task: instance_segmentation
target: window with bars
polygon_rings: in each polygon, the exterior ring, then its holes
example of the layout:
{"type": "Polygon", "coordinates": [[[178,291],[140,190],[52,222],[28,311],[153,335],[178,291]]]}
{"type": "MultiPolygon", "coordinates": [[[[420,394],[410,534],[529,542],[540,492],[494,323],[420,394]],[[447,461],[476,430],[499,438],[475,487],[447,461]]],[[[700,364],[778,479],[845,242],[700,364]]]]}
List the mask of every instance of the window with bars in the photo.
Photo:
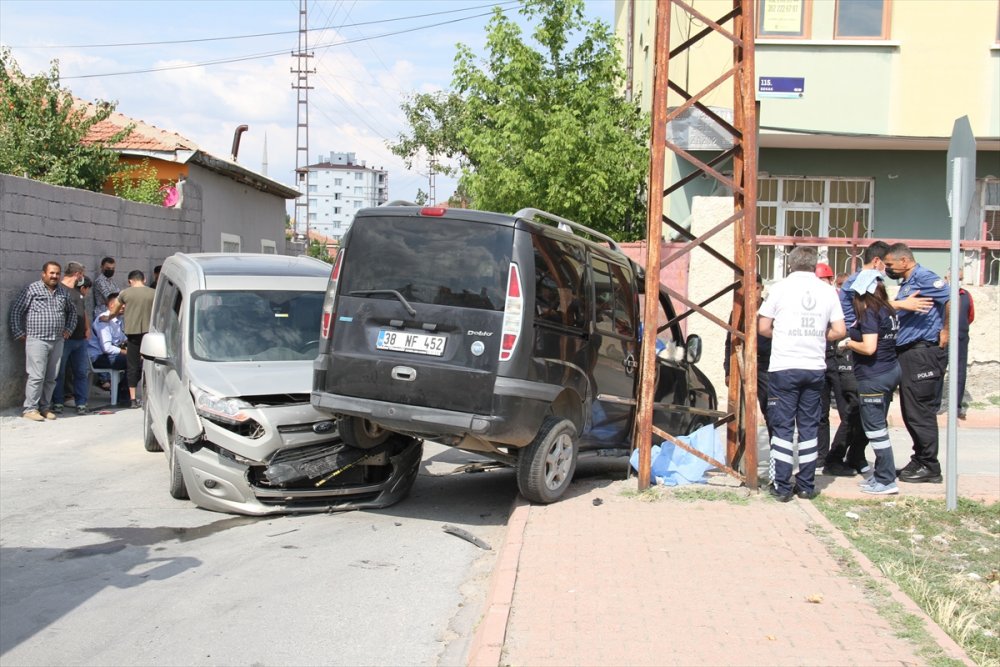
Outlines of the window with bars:
{"type": "MultiPolygon", "coordinates": [[[[757,232],[758,236],[758,267],[763,278],[771,280],[785,276],[785,257],[791,247],[766,243],[769,236],[852,238],[870,238],[872,234],[871,216],[874,199],[874,178],[797,177],[767,176],[758,178],[757,232]]],[[[867,242],[862,242],[855,252],[850,247],[820,246],[820,260],[829,264],[836,273],[853,271],[867,242]]]]}
{"type": "MultiPolygon", "coordinates": [[[[981,209],[983,214],[984,234],[984,240],[995,241],[1000,239],[1000,180],[992,179],[984,179],[981,183],[981,209]]],[[[984,285],[1000,285],[1000,251],[994,250],[987,250],[982,253],[981,260],[984,264],[982,275],[984,285]]]]}

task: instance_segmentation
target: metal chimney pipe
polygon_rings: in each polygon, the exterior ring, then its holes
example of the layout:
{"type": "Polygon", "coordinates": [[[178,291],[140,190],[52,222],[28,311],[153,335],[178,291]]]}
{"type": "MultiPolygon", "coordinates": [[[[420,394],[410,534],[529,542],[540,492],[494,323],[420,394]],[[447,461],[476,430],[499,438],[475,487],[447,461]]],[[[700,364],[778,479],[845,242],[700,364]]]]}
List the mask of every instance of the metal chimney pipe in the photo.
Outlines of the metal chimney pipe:
{"type": "Polygon", "coordinates": [[[237,161],[238,152],[242,133],[248,130],[250,126],[243,124],[237,127],[234,133],[234,135],[231,152],[232,160],[237,161]]]}

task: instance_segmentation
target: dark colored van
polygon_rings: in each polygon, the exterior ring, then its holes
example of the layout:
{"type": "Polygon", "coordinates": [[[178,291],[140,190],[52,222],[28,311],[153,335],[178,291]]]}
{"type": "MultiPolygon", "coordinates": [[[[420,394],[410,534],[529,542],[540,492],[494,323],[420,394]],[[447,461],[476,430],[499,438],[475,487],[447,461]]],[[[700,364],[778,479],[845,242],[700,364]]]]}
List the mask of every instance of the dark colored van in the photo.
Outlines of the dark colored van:
{"type": "MultiPolygon", "coordinates": [[[[580,452],[625,448],[631,435],[639,366],[641,270],[606,235],[533,208],[512,215],[437,207],[385,206],[359,211],[336,258],[325,298],[319,354],[314,364],[312,405],[338,419],[338,429],[346,444],[361,448],[375,447],[395,432],[472,451],[515,467],[522,495],[538,503],[559,499],[571,481],[580,452]]],[[[710,420],[717,401],[713,387],[694,365],[701,350],[696,335],[684,342],[677,324],[657,332],[663,348],[659,355],[656,399],[679,409],[657,409],[657,424],[672,434],[688,433],[710,420]]],[[[661,324],[674,315],[667,293],[660,293],[661,324]]]]}

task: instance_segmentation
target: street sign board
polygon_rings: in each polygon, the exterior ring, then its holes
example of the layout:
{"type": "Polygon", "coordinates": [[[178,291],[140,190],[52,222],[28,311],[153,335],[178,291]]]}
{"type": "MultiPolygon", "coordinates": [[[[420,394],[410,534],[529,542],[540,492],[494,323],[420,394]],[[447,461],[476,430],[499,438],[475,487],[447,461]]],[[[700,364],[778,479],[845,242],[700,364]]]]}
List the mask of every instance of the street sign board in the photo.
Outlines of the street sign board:
{"type": "Polygon", "coordinates": [[[972,205],[975,197],[975,181],[976,143],[968,117],[964,116],[955,120],[947,154],[946,175],[946,198],[951,216],[964,231],[963,236],[967,239],[977,239],[979,232],[978,219],[970,219],[975,209],[972,205]]]}
{"type": "Polygon", "coordinates": [[[758,78],[758,85],[757,98],[802,98],[804,95],[804,77],[780,77],[762,76],[758,78]]]}

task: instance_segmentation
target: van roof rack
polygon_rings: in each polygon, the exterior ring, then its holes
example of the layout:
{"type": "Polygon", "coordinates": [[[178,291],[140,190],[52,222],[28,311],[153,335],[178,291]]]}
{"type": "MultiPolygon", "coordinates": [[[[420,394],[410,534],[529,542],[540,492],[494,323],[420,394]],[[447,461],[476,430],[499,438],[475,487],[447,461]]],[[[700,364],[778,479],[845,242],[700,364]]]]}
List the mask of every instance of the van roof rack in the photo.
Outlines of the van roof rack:
{"type": "Polygon", "coordinates": [[[417,206],[417,204],[413,202],[406,200],[399,199],[401,200],[394,200],[385,202],[379,205],[381,206],[417,206]]]}
{"type": "Polygon", "coordinates": [[[522,208],[514,216],[534,221],[540,218],[557,223],[557,228],[570,233],[575,233],[580,232],[591,236],[607,243],[612,250],[624,254],[621,248],[617,242],[609,236],[579,223],[570,220],[542,210],[534,208],[522,208]]]}

